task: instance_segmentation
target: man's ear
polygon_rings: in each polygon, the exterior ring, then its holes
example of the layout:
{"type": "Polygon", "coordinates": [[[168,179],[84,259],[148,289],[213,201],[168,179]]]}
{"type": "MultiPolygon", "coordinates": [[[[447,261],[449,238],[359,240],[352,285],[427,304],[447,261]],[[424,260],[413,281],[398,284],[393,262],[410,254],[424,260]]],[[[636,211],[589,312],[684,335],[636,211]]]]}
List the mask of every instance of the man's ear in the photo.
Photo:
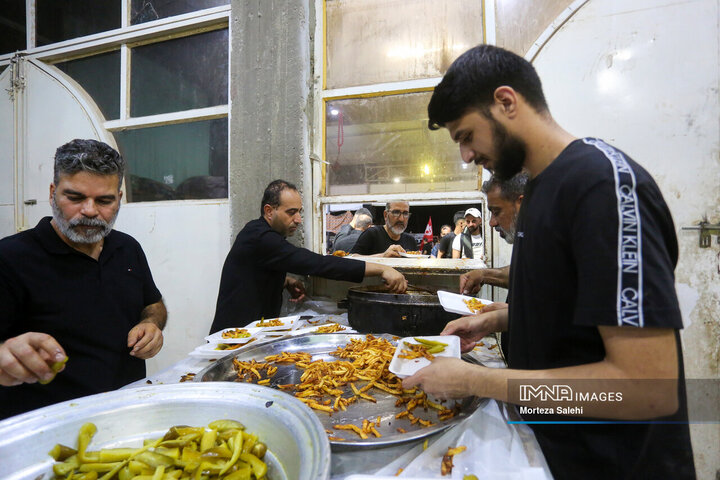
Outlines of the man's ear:
{"type": "Polygon", "coordinates": [[[515,116],[517,112],[518,100],[518,94],[512,87],[503,85],[495,89],[494,96],[495,104],[499,106],[502,112],[507,116],[511,118],[515,116]]]}
{"type": "Polygon", "coordinates": [[[523,199],[525,197],[521,193],[515,201],[516,210],[519,210],[520,207],[523,199]]]}
{"type": "Polygon", "coordinates": [[[273,213],[274,209],[271,205],[267,204],[266,204],[264,205],[263,206],[263,216],[266,218],[271,218],[273,213]]]}
{"type": "Polygon", "coordinates": [[[53,182],[52,184],[51,182],[49,189],[49,199],[52,203],[52,200],[56,187],[53,182]]]}

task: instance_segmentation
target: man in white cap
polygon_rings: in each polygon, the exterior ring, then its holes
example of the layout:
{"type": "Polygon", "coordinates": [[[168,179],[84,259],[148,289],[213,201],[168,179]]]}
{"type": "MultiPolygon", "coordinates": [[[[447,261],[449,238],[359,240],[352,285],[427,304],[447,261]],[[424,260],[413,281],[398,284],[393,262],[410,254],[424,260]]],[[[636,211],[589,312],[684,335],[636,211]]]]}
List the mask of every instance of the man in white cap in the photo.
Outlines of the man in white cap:
{"type": "Polygon", "coordinates": [[[482,220],[482,216],[480,212],[477,208],[470,208],[465,211],[466,228],[461,234],[456,236],[452,245],[452,258],[472,258],[484,260],[485,256],[484,244],[481,226],[482,220]]]}

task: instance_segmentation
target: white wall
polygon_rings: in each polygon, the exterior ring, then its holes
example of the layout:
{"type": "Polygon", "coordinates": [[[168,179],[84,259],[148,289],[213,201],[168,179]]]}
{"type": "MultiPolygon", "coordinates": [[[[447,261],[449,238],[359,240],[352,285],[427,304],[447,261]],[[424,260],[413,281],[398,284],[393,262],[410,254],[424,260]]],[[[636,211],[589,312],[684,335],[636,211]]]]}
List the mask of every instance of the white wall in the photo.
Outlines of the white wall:
{"type": "Polygon", "coordinates": [[[202,201],[162,202],[125,204],[121,208],[115,228],[131,235],[140,242],[146,254],[155,282],[162,294],[168,310],[168,321],[164,334],[164,347],[158,355],[147,362],[148,375],[155,373],[186,357],[187,353],[204,342],[204,337],[208,334],[214,314],[222,266],[230,247],[229,205],[227,200],[215,201],[202,201]]]}

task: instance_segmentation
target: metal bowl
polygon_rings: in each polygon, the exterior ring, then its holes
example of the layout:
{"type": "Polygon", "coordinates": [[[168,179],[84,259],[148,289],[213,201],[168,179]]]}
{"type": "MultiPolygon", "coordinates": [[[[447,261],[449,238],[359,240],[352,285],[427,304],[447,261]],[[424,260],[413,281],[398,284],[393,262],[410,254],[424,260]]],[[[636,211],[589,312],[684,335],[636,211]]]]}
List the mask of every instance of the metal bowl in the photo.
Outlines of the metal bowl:
{"type": "Polygon", "coordinates": [[[109,392],[80,398],[32,411],[0,422],[0,478],[11,480],[51,479],[53,459],[48,455],[49,450],[58,442],[75,448],[79,429],[85,422],[93,422],[98,430],[91,444],[91,449],[140,446],[143,438],[158,438],[174,425],[204,426],[217,419],[234,419],[244,424],[249,432],[255,433],[269,447],[265,459],[268,466],[268,478],[272,480],[305,480],[328,479],[330,472],[330,446],[320,421],[304,404],[290,396],[269,388],[250,384],[230,383],[186,383],[180,384],[150,386],[109,392]]]}

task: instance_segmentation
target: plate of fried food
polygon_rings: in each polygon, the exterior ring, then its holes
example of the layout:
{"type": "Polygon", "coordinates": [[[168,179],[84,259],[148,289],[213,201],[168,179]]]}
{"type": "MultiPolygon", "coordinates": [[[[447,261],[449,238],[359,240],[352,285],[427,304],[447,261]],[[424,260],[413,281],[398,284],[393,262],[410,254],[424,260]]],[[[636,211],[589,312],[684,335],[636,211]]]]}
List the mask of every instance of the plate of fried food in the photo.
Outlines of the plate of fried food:
{"type": "MultiPolygon", "coordinates": [[[[199,372],[194,378],[194,382],[211,382],[224,381],[253,383],[273,388],[299,399],[315,412],[323,425],[334,451],[376,448],[416,440],[438,432],[461,421],[477,409],[482,400],[476,397],[448,401],[433,399],[416,387],[409,390],[402,389],[401,379],[388,370],[399,338],[387,335],[348,334],[342,332],[327,334],[307,334],[254,345],[224,357],[199,372]]],[[[473,357],[465,355],[464,361],[478,363],[473,357]]],[[[431,340],[436,337],[423,337],[431,340]]]]}
{"type": "Polygon", "coordinates": [[[437,356],[441,356],[461,359],[460,341],[459,337],[452,335],[444,336],[405,337],[399,340],[392,359],[389,366],[389,371],[401,379],[412,375],[429,364],[437,356]]]}
{"type": "Polygon", "coordinates": [[[294,316],[290,316],[268,319],[262,318],[249,324],[245,328],[250,329],[257,328],[264,332],[274,331],[272,332],[291,331],[297,327],[300,318],[299,314],[294,316]]]}
{"type": "Polygon", "coordinates": [[[262,328],[228,328],[214,333],[205,337],[205,340],[211,343],[240,344],[247,343],[258,337],[258,334],[262,332],[262,328]]]}
{"type": "Polygon", "coordinates": [[[400,256],[406,258],[430,258],[430,255],[426,254],[424,254],[420,251],[405,251],[407,252],[402,253],[401,251],[400,256]]]}
{"type": "Polygon", "coordinates": [[[473,315],[481,312],[485,307],[493,302],[489,300],[463,295],[453,293],[446,291],[438,290],[437,292],[438,298],[441,304],[446,311],[463,315],[473,315]]]}

